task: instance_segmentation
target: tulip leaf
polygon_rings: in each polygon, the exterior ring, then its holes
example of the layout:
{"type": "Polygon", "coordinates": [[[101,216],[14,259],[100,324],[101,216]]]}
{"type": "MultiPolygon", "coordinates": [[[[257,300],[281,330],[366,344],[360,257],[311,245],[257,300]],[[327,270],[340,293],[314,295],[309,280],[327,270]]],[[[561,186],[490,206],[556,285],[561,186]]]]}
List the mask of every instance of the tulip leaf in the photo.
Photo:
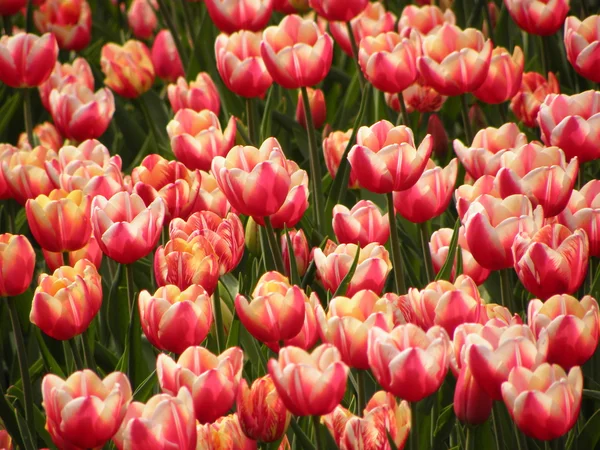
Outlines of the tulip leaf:
{"type": "Polygon", "coordinates": [[[38,342],[38,344],[45,366],[49,372],[54,374],[62,378],[65,378],[65,375],[61,367],[56,360],[48,348],[41,334],[39,328],[35,327],[34,333],[38,342]]]}
{"type": "Polygon", "coordinates": [[[0,417],[6,429],[20,447],[24,446],[19,429],[19,425],[13,407],[9,404],[0,384],[0,417]]]}
{"type": "MultiPolygon", "coordinates": [[[[34,383],[41,375],[44,371],[44,361],[42,357],[39,357],[34,363],[30,365],[29,370],[29,374],[31,382],[34,383]]],[[[22,389],[22,379],[20,378],[9,388],[8,393],[12,389],[22,389]]]]}
{"type": "Polygon", "coordinates": [[[274,92],[276,92],[279,86],[274,84],[270,88],[267,97],[260,126],[260,138],[261,142],[262,142],[272,135],[271,132],[271,127],[272,123],[271,114],[273,109],[274,101],[274,92]]]}
{"type": "Polygon", "coordinates": [[[99,342],[95,342],[94,355],[99,369],[103,370],[105,373],[109,373],[113,371],[117,365],[119,361],[117,357],[107,348],[99,342]]]}
{"type": "Polygon", "coordinates": [[[316,450],[315,447],[308,436],[307,436],[298,423],[295,417],[292,417],[290,424],[295,435],[301,447],[306,450],[316,450]]]}
{"type": "Polygon", "coordinates": [[[154,369],[138,387],[133,394],[133,398],[137,401],[145,403],[149,399],[158,380],[156,376],[156,369],[154,369]]]}
{"type": "Polygon", "coordinates": [[[386,426],[386,432],[389,445],[391,450],[398,450],[398,448],[392,437],[388,428],[386,426]]]}
{"type": "Polygon", "coordinates": [[[292,285],[300,285],[300,278],[298,272],[297,263],[295,253],[293,248],[291,239],[290,237],[288,228],[284,226],[284,231],[288,250],[289,260],[289,267],[288,267],[290,275],[290,281],[292,285]]]}
{"type": "Polygon", "coordinates": [[[15,415],[18,425],[20,433],[23,443],[23,448],[26,450],[36,450],[36,446],[33,439],[25,418],[20,414],[18,410],[15,410],[15,415]]]}
{"type": "Polygon", "coordinates": [[[459,232],[461,224],[460,219],[457,219],[454,226],[453,231],[452,237],[450,242],[448,254],[446,260],[443,265],[439,272],[435,277],[435,281],[444,280],[448,280],[452,273],[452,269],[454,265],[456,254],[458,248],[458,244],[459,232]]]}
{"type": "Polygon", "coordinates": [[[23,103],[21,90],[17,90],[19,91],[15,93],[6,100],[0,109],[0,135],[5,141],[5,133],[11,123],[13,117],[23,103]]]}
{"type": "Polygon", "coordinates": [[[241,322],[236,318],[236,314],[234,309],[234,314],[232,322],[227,339],[226,343],[225,348],[226,349],[233,347],[238,346],[240,342],[240,328],[241,322]]]}
{"type": "Polygon", "coordinates": [[[332,297],[333,298],[340,296],[345,296],[349,285],[355,272],[358,265],[360,254],[360,248],[358,248],[355,255],[353,262],[348,272],[339,285],[332,297]]]}
{"type": "Polygon", "coordinates": [[[598,391],[587,389],[583,389],[583,396],[587,397],[594,400],[600,401],[600,391],[598,391]]]}
{"type": "Polygon", "coordinates": [[[578,448],[590,449],[594,449],[600,440],[600,410],[596,410],[590,418],[583,426],[579,432],[577,439],[578,448]]]}
{"type": "Polygon", "coordinates": [[[158,95],[155,90],[150,90],[142,95],[139,100],[139,104],[150,131],[155,139],[161,155],[165,156],[171,153],[170,141],[167,134],[166,127],[170,120],[169,113],[163,100],[158,95]]]}
{"type": "Polygon", "coordinates": [[[117,269],[114,275],[107,300],[108,304],[107,311],[109,329],[117,346],[119,352],[123,351],[125,344],[125,337],[128,325],[128,315],[122,312],[128,311],[127,289],[125,283],[125,278],[123,275],[123,268],[121,264],[117,264],[117,269]]]}

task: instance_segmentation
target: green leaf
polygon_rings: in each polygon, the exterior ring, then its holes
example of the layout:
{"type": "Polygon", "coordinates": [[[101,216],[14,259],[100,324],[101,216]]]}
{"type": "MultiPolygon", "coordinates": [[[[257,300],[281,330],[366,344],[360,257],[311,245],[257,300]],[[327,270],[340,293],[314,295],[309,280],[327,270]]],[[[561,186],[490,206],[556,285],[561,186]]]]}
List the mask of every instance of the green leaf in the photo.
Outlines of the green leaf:
{"type": "Polygon", "coordinates": [[[268,92],[260,128],[260,138],[261,142],[265,140],[271,136],[271,128],[272,122],[271,115],[274,105],[274,92],[278,90],[278,85],[273,84],[268,92]]]}
{"type": "Polygon", "coordinates": [[[599,401],[600,401],[600,391],[596,391],[587,389],[583,389],[583,396],[586,397],[599,401]]]}
{"type": "Polygon", "coordinates": [[[26,450],[36,450],[36,446],[34,445],[34,441],[32,437],[28,426],[25,420],[18,410],[15,410],[15,414],[23,444],[23,448],[26,450]]]}
{"type": "Polygon", "coordinates": [[[234,311],[234,315],[227,339],[225,349],[237,346],[240,344],[240,327],[241,323],[238,318],[236,321],[235,310],[234,311]]]}
{"type": "Polygon", "coordinates": [[[3,102],[4,103],[0,109],[0,136],[4,137],[7,129],[11,123],[13,117],[23,103],[22,95],[21,90],[19,90],[3,102]]]}
{"type": "Polygon", "coordinates": [[[23,446],[23,441],[21,437],[19,426],[17,419],[15,415],[15,411],[6,399],[6,397],[0,385],[0,417],[6,429],[16,442],[18,446],[23,446]]]}
{"type": "Polygon", "coordinates": [[[386,431],[388,442],[389,445],[391,450],[398,450],[398,449],[388,429],[386,427],[386,431]]]}
{"type": "Polygon", "coordinates": [[[145,403],[149,399],[158,380],[156,376],[156,369],[154,369],[138,387],[134,393],[133,398],[137,401],[145,403]]]}
{"type": "Polygon", "coordinates": [[[171,153],[170,140],[167,134],[166,127],[170,120],[170,116],[165,103],[154,90],[150,90],[140,97],[140,106],[146,111],[143,111],[149,129],[153,134],[159,148],[161,154],[164,155],[171,153]]]}
{"type": "Polygon", "coordinates": [[[66,378],[64,373],[61,367],[56,360],[52,354],[49,350],[41,334],[40,329],[36,327],[34,332],[36,336],[41,354],[44,361],[44,364],[49,371],[62,378],[66,378]]]}
{"type": "Polygon", "coordinates": [[[360,256],[360,250],[358,249],[357,251],[350,269],[334,293],[332,298],[345,295],[349,285],[358,265],[358,261],[360,256]]]}
{"type": "Polygon", "coordinates": [[[123,275],[123,266],[118,264],[111,287],[110,288],[107,300],[108,304],[108,318],[109,328],[117,346],[118,350],[123,351],[125,344],[125,339],[128,327],[129,320],[129,315],[123,312],[128,311],[127,288],[125,282],[125,278],[123,275]],[[120,285],[123,281],[123,286],[120,285]]]}
{"type": "Polygon", "coordinates": [[[300,279],[297,266],[296,258],[289,232],[288,228],[284,226],[284,231],[287,245],[290,265],[289,269],[290,275],[290,281],[292,285],[300,285],[300,279]]]}
{"type": "Polygon", "coordinates": [[[442,279],[447,280],[450,278],[452,271],[458,246],[459,231],[461,224],[460,219],[457,219],[454,226],[453,230],[453,234],[450,242],[448,254],[446,260],[444,264],[435,278],[435,281],[442,280],[442,279]]]}
{"type": "Polygon", "coordinates": [[[305,433],[297,422],[296,418],[292,417],[290,424],[295,435],[298,440],[298,442],[303,449],[308,450],[316,450],[314,445],[305,433]]]}

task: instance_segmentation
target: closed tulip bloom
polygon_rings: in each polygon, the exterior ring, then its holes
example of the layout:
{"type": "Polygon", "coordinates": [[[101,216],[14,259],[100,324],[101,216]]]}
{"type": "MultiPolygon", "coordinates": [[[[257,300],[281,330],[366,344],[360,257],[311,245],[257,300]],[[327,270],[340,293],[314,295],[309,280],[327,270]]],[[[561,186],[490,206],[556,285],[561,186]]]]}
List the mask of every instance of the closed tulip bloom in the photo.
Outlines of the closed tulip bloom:
{"type": "Polygon", "coordinates": [[[271,16],[273,7],[273,0],[207,0],[206,3],[208,13],[215,25],[224,33],[231,34],[241,30],[260,31],[267,25],[271,16]]]}
{"type": "Polygon", "coordinates": [[[274,81],[287,89],[294,89],[313,86],[322,81],[330,70],[333,54],[333,41],[327,33],[321,31],[318,25],[312,19],[304,19],[295,14],[286,16],[279,25],[269,27],[264,31],[261,46],[261,54],[265,65],[274,81]]]}
{"type": "Polygon", "coordinates": [[[136,194],[130,194],[126,192],[119,192],[108,200],[102,196],[95,197],[92,204],[92,227],[93,233],[102,251],[109,257],[122,264],[130,264],[149,254],[156,245],[162,228],[165,214],[165,205],[162,199],[158,198],[148,205],[136,194]]]}
{"type": "Polygon", "coordinates": [[[152,37],[158,24],[158,21],[154,10],[159,8],[155,0],[133,0],[127,12],[127,16],[128,24],[133,34],[136,38],[144,40],[152,37]]]}
{"type": "Polygon", "coordinates": [[[26,7],[27,0],[2,0],[0,3],[0,15],[5,16],[11,16],[16,14],[26,7]]]}
{"type": "Polygon", "coordinates": [[[415,223],[422,223],[440,215],[446,210],[452,198],[458,172],[458,165],[455,157],[445,168],[438,167],[432,160],[429,160],[423,173],[415,185],[405,190],[393,192],[395,211],[408,220],[415,223]]]}
{"type": "Polygon", "coordinates": [[[174,395],[183,387],[187,388],[192,394],[196,419],[202,424],[213,422],[227,412],[234,404],[238,389],[243,365],[243,352],[239,347],[231,347],[217,357],[204,347],[190,347],[184,351],[176,362],[165,354],[160,354],[157,359],[157,375],[162,391],[174,395]]]}
{"type": "Polygon", "coordinates": [[[534,209],[528,198],[524,195],[512,195],[503,200],[495,198],[488,194],[484,194],[472,203],[462,220],[465,227],[465,234],[467,242],[473,256],[481,266],[490,270],[498,270],[511,267],[516,263],[513,256],[512,245],[518,233],[525,232],[532,235],[542,226],[543,214],[541,205],[534,209]]]}
{"type": "Polygon", "coordinates": [[[289,346],[280,350],[278,360],[271,359],[268,364],[268,369],[278,393],[287,409],[296,416],[323,415],[331,413],[340,403],[345,393],[349,368],[342,362],[340,353],[334,346],[327,344],[322,344],[309,353],[297,347],[289,346]]]}
{"type": "Polygon", "coordinates": [[[109,198],[124,190],[124,182],[120,167],[121,162],[120,158],[114,158],[107,162],[102,166],[91,160],[75,160],[67,164],[57,176],[58,182],[61,188],[69,192],[78,189],[93,198],[100,195],[109,198]]]}
{"type": "Polygon", "coordinates": [[[440,387],[448,370],[449,350],[449,339],[447,333],[441,328],[437,326],[432,327],[426,332],[412,324],[396,326],[390,333],[374,326],[369,332],[368,341],[368,358],[371,369],[378,383],[387,391],[410,402],[416,402],[430,395],[440,387]]]}
{"type": "Polygon", "coordinates": [[[220,217],[226,217],[231,207],[225,195],[220,189],[216,180],[212,173],[203,171],[200,171],[201,175],[201,184],[198,201],[196,205],[196,211],[210,211],[216,214],[220,217]]]}
{"type": "Polygon", "coordinates": [[[497,187],[496,178],[491,175],[484,175],[477,179],[472,185],[468,184],[464,184],[458,187],[455,191],[456,206],[459,218],[462,220],[467,212],[470,205],[477,200],[480,195],[488,194],[496,198],[501,198],[500,194],[497,187]]]}
{"type": "Polygon", "coordinates": [[[42,404],[46,414],[46,428],[50,434],[54,443],[60,448],[91,448],[102,447],[117,432],[126,413],[128,405],[132,398],[132,390],[126,375],[120,372],[113,372],[101,380],[93,371],[86,369],[74,373],[64,380],[53,374],[48,374],[43,378],[41,387],[43,400],[42,404]]]}
{"type": "Polygon", "coordinates": [[[92,11],[89,3],[85,0],[46,0],[39,8],[33,12],[33,19],[36,26],[42,33],[52,33],[55,37],[60,48],[64,50],[76,51],[80,51],[87,47],[91,40],[92,20],[92,11]]]}
{"type": "Polygon", "coordinates": [[[545,363],[533,370],[523,367],[513,369],[507,381],[502,386],[502,395],[505,405],[518,428],[526,435],[539,440],[548,441],[563,436],[576,424],[580,409],[583,386],[583,375],[580,367],[572,367],[568,373],[558,365],[545,363]]]}
{"type": "MultiPolygon", "coordinates": [[[[360,43],[362,39],[368,36],[377,36],[382,33],[393,31],[396,21],[396,17],[393,13],[386,11],[382,3],[367,3],[366,8],[359,14],[350,21],[351,26],[355,42],[360,43]]],[[[329,23],[329,28],[332,35],[336,42],[346,54],[352,57],[353,53],[349,34],[346,23],[342,21],[334,21],[329,23]]]]}
{"type": "Polygon", "coordinates": [[[504,0],[504,3],[511,17],[520,28],[526,32],[531,34],[543,36],[549,36],[555,33],[561,28],[569,10],[569,0],[504,0]]]}
{"type": "Polygon", "coordinates": [[[423,55],[418,58],[417,62],[419,71],[427,83],[443,95],[454,96],[474,91],[484,83],[489,69],[492,53],[492,44],[490,40],[485,41],[483,34],[478,30],[471,28],[463,30],[454,25],[445,23],[438,30],[423,39],[423,55]]]}
{"type": "Polygon", "coordinates": [[[318,15],[324,18],[328,21],[338,21],[347,22],[359,15],[368,5],[368,0],[352,0],[348,2],[343,2],[339,0],[309,0],[310,7],[313,8],[318,15]]]}
{"type": "Polygon", "coordinates": [[[296,269],[299,276],[302,277],[305,273],[309,265],[311,259],[309,245],[303,230],[290,229],[288,232],[292,248],[292,252],[288,247],[287,239],[285,234],[281,235],[280,242],[285,270],[286,275],[290,277],[290,257],[293,254],[296,265],[296,269]]]}
{"type": "Polygon", "coordinates": [[[93,264],[96,268],[100,268],[102,261],[102,252],[93,235],[91,235],[85,246],[78,250],[69,252],[67,260],[65,261],[63,256],[63,252],[50,252],[44,249],[42,251],[46,264],[50,271],[54,271],[64,265],[73,266],[79,261],[83,259],[86,259],[93,264]]]}
{"type": "MultiPolygon", "coordinates": [[[[447,97],[442,95],[433,88],[425,83],[421,76],[417,81],[404,90],[402,94],[408,112],[418,111],[422,113],[439,111],[447,99],[447,97]]],[[[388,106],[398,113],[402,112],[397,94],[385,93],[384,97],[388,106]]]]}
{"type": "Polygon", "coordinates": [[[568,165],[563,151],[557,147],[545,147],[532,143],[513,151],[505,153],[502,157],[502,167],[497,174],[496,181],[501,196],[506,197],[513,194],[526,194],[534,206],[541,205],[544,211],[544,218],[556,216],[566,207],[577,179],[579,165],[577,158],[572,158],[568,165]]]}
{"type": "Polygon", "coordinates": [[[0,429],[0,448],[4,450],[13,450],[12,438],[11,437],[5,429],[0,429]]]}
{"type": "Polygon", "coordinates": [[[519,130],[517,124],[511,122],[505,124],[498,128],[490,127],[478,131],[473,140],[470,147],[468,147],[456,138],[453,142],[454,151],[470,176],[476,180],[485,175],[496,175],[502,166],[502,155],[508,151],[521,147],[527,144],[527,136],[519,130]]]}
{"type": "Polygon", "coordinates": [[[58,52],[58,45],[53,34],[47,32],[41,36],[21,32],[11,36],[4,35],[0,39],[0,81],[13,88],[37,87],[47,80],[51,73],[57,60],[58,52]]]}
{"type": "Polygon", "coordinates": [[[69,193],[60,189],[55,189],[48,196],[42,195],[27,201],[26,206],[27,219],[31,232],[40,246],[46,250],[54,252],[62,252],[79,250],[88,243],[91,233],[90,213],[91,209],[91,198],[78,190],[69,193]]]}
{"type": "Polygon", "coordinates": [[[542,75],[536,72],[526,72],[523,75],[520,89],[511,101],[510,108],[517,118],[525,125],[529,127],[538,127],[537,119],[539,110],[547,95],[560,93],[560,86],[554,74],[549,71],[547,79],[542,75]]]}
{"type": "Polygon", "coordinates": [[[103,72],[106,77],[104,81],[105,85],[110,88],[118,94],[126,98],[136,98],[150,89],[154,83],[155,75],[155,71],[152,62],[150,52],[144,43],[134,40],[130,40],[121,46],[114,43],[105,44],[102,49],[101,56],[101,67],[103,72]]]}
{"type": "Polygon", "coordinates": [[[438,114],[431,114],[429,117],[427,127],[427,134],[431,134],[433,141],[433,153],[438,156],[445,156],[448,152],[448,148],[449,140],[443,123],[440,118],[438,114]]]}
{"type": "MultiPolygon", "coordinates": [[[[459,228],[458,247],[457,251],[461,251],[462,265],[462,273],[472,279],[475,284],[480,285],[488,278],[490,271],[480,266],[474,258],[468,247],[464,232],[464,225],[459,228]]],[[[429,246],[434,270],[437,275],[445,263],[448,256],[453,230],[449,228],[441,228],[432,234],[429,246]]],[[[456,262],[454,260],[451,274],[449,279],[452,283],[456,276],[456,262]]]]}
{"type": "Polygon", "coordinates": [[[83,57],[78,57],[71,63],[66,63],[62,64],[57,61],[52,72],[48,79],[39,85],[38,89],[42,103],[47,110],[50,111],[50,104],[49,100],[51,92],[55,89],[59,91],[68,84],[76,84],[85,86],[92,91],[94,90],[94,77],[89,63],[83,57]]]}
{"type": "Polygon", "coordinates": [[[479,425],[488,420],[492,411],[493,401],[479,385],[473,376],[468,365],[461,369],[455,388],[453,407],[455,414],[460,421],[472,425],[479,425]]]}
{"type": "Polygon", "coordinates": [[[595,63],[600,57],[600,15],[590,15],[582,21],[575,16],[571,16],[566,19],[564,30],[564,42],[568,59],[571,64],[577,73],[593,82],[600,83],[600,74],[595,63]]]}
{"type": "MultiPolygon", "coordinates": [[[[56,152],[58,152],[64,143],[64,138],[57,129],[51,122],[43,122],[43,123],[36,125],[33,130],[33,134],[39,141],[41,146],[45,147],[56,152]]],[[[28,141],[27,132],[22,132],[19,137],[18,144],[19,149],[26,150],[33,148],[28,141]]],[[[0,160],[1,158],[2,150],[0,150],[0,160]]]]}
{"type": "Polygon", "coordinates": [[[167,132],[171,141],[171,147],[176,158],[190,169],[198,169],[206,171],[210,169],[212,160],[217,156],[226,156],[235,142],[236,130],[236,124],[235,117],[231,117],[226,128],[222,130],[217,116],[209,110],[203,110],[198,113],[190,109],[180,109],[167,126],[167,132]]]}
{"type": "Polygon", "coordinates": [[[333,218],[332,223],[334,232],[339,243],[346,244],[358,244],[361,248],[366,246],[371,243],[378,243],[384,246],[389,238],[389,214],[383,215],[377,206],[369,200],[361,200],[350,209],[340,203],[333,208],[333,218]]]}
{"type": "Polygon", "coordinates": [[[561,224],[545,225],[535,233],[519,233],[516,237],[512,246],[514,256],[515,270],[520,280],[532,294],[544,300],[556,294],[572,294],[582,285],[587,273],[589,254],[589,245],[586,233],[582,230],[571,231],[561,224]]]}
{"type": "Polygon", "coordinates": [[[251,146],[234,146],[226,157],[215,157],[212,164],[212,171],[220,188],[234,209],[242,214],[254,217],[270,216],[276,213],[286,202],[292,183],[288,170],[288,163],[279,143],[275,138],[271,137],[264,141],[259,149],[251,146]]]}
{"type": "Polygon", "coordinates": [[[288,428],[291,416],[276,390],[272,378],[267,375],[255,380],[250,388],[244,378],[240,382],[236,403],[236,409],[241,428],[248,438],[266,443],[276,441],[282,437],[288,428]]]}
{"type": "Polygon", "coordinates": [[[148,291],[144,290],[139,294],[139,310],[142,329],[150,342],[157,348],[180,354],[189,347],[200,345],[209,333],[213,318],[211,297],[201,285],[192,285],[183,291],[174,285],[168,285],[159,288],[152,296],[148,291]]]}
{"type": "Polygon", "coordinates": [[[416,149],[412,130],[405,126],[395,126],[384,119],[370,127],[361,127],[357,134],[357,143],[349,153],[348,158],[354,173],[362,187],[372,192],[383,193],[407,189],[415,184],[424,171],[432,151],[433,145],[431,136],[427,135],[416,149]]]}
{"type": "Polygon", "coordinates": [[[410,86],[417,79],[418,75],[416,60],[420,53],[420,40],[417,34],[410,39],[402,37],[393,30],[373,37],[367,36],[360,41],[360,46],[358,57],[361,69],[367,80],[375,87],[383,92],[394,93],[399,93],[410,86]]]}
{"type": "Polygon", "coordinates": [[[456,21],[454,13],[449,8],[444,11],[435,5],[424,4],[423,6],[409,5],[403,8],[398,24],[398,31],[403,35],[407,35],[412,29],[416,29],[421,35],[425,36],[436,31],[445,23],[454,25],[456,21]]]}
{"type": "Polygon", "coordinates": [[[8,233],[0,234],[0,297],[11,297],[19,295],[25,292],[29,287],[32,281],[36,258],[35,253],[28,239],[22,235],[15,235],[8,233]]]}
{"type": "MultiPolygon", "coordinates": [[[[196,450],[218,449],[219,450],[257,450],[257,442],[247,437],[242,430],[237,413],[218,418],[215,422],[203,424],[197,423],[197,443],[196,450]]],[[[286,450],[284,447],[277,450],[286,450]]]]}
{"type": "Polygon", "coordinates": [[[155,38],[151,50],[151,57],[155,72],[158,77],[169,82],[174,82],[180,77],[186,76],[180,56],[175,45],[173,38],[169,30],[161,30],[155,38]]]}
{"type": "Polygon", "coordinates": [[[167,92],[169,101],[174,113],[182,109],[191,109],[197,112],[207,109],[211,111],[218,116],[220,112],[220,97],[217,89],[209,74],[205,72],[200,72],[197,76],[195,80],[188,82],[183,77],[179,77],[176,82],[168,85],[167,92]]]}
{"type": "MultiPolygon", "coordinates": [[[[322,127],[326,120],[326,104],[324,94],[322,90],[318,89],[307,88],[308,98],[314,126],[317,130],[322,127]]],[[[296,111],[296,120],[303,128],[307,129],[304,105],[301,92],[298,92],[298,99],[296,111]]]]}
{"type": "Polygon", "coordinates": [[[597,227],[600,222],[600,207],[598,202],[600,191],[600,181],[596,180],[591,180],[578,191],[573,189],[567,208],[558,216],[559,222],[565,225],[572,231],[579,229],[583,229],[589,238],[590,256],[600,256],[600,228],[597,227]]]}
{"type": "Polygon", "coordinates": [[[159,394],[152,397],[145,404],[138,402],[133,402],[129,405],[121,426],[113,440],[119,450],[144,450],[148,449],[159,450],[177,449],[184,450],[195,450],[197,437],[196,424],[191,394],[187,389],[181,388],[176,396],[165,394],[159,394]]]}
{"type": "Polygon", "coordinates": [[[552,94],[547,96],[540,107],[538,118],[543,142],[547,145],[554,145],[560,147],[565,153],[568,160],[576,156],[581,164],[586,162],[600,158],[600,91],[589,90],[572,96],[557,94],[552,94]]]}
{"type": "MultiPolygon", "coordinates": [[[[352,129],[345,131],[335,131],[330,133],[323,141],[322,145],[325,162],[329,173],[332,178],[335,178],[337,173],[345,150],[350,140],[352,129]]],[[[351,172],[347,187],[354,189],[359,187],[358,181],[355,174],[351,172]]]]}
{"type": "Polygon", "coordinates": [[[506,48],[500,47],[495,47],[492,52],[492,57],[488,73],[484,83],[472,93],[482,101],[489,104],[496,104],[503,103],[513,98],[520,89],[524,66],[524,56],[523,52],[519,46],[515,46],[512,57],[506,48]]]}
{"type": "Polygon", "coordinates": [[[318,275],[327,291],[335,292],[344,278],[349,272],[357,252],[359,251],[358,264],[347,289],[346,295],[351,296],[362,289],[369,289],[380,295],[388,275],[392,267],[387,249],[376,243],[371,243],[362,249],[355,244],[341,244],[334,248],[331,253],[325,254],[319,247],[314,250],[314,260],[318,275]]]}

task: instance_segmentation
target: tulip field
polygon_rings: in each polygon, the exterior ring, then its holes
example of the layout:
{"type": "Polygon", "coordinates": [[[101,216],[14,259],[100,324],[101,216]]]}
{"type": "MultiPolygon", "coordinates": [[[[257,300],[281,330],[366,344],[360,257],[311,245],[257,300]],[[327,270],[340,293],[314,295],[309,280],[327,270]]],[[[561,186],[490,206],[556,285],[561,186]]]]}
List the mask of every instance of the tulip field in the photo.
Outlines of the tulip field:
{"type": "Polygon", "coordinates": [[[0,0],[0,450],[591,450],[600,447],[600,0],[0,0]]]}

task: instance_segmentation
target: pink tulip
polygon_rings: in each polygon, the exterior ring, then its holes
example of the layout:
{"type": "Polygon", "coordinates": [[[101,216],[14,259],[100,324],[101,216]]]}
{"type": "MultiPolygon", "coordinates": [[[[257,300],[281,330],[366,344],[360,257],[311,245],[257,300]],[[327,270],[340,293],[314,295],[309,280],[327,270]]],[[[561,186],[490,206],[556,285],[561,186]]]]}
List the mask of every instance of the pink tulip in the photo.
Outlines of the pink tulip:
{"type": "Polygon", "coordinates": [[[519,46],[515,46],[512,57],[506,48],[500,47],[495,47],[492,52],[492,56],[489,70],[486,78],[483,84],[474,91],[474,95],[479,99],[488,104],[498,104],[503,103],[513,98],[517,93],[521,86],[522,77],[524,68],[524,56],[523,52],[519,46]]]}
{"type": "Polygon", "coordinates": [[[454,25],[456,21],[456,17],[450,8],[443,11],[437,6],[433,5],[425,4],[422,6],[408,5],[403,8],[398,24],[398,30],[400,34],[405,35],[409,34],[413,29],[417,30],[421,35],[425,36],[431,33],[435,33],[442,25],[446,23],[454,25]]]}
{"type": "Polygon", "coordinates": [[[556,94],[560,93],[560,86],[557,79],[552,72],[548,73],[547,81],[542,75],[537,72],[526,72],[523,75],[520,89],[511,101],[510,108],[516,117],[525,125],[529,127],[538,127],[537,119],[539,110],[547,95],[552,93],[556,94]]]}
{"type": "Polygon", "coordinates": [[[501,198],[497,185],[496,178],[491,175],[483,175],[482,177],[477,179],[472,185],[468,184],[464,184],[458,187],[455,191],[455,197],[457,210],[459,218],[463,219],[470,205],[481,195],[488,194],[496,198],[501,198]]]}
{"type": "MultiPolygon", "coordinates": [[[[408,112],[418,111],[422,113],[439,111],[447,99],[447,97],[442,95],[432,87],[427,85],[420,76],[417,81],[401,92],[408,112]]],[[[384,97],[388,106],[398,113],[402,112],[401,111],[398,95],[390,93],[385,93],[384,97]]]]}
{"type": "Polygon", "coordinates": [[[218,116],[220,112],[220,100],[219,93],[213,81],[208,73],[204,72],[200,72],[194,80],[187,83],[183,77],[178,78],[174,84],[169,84],[167,91],[169,101],[174,113],[182,109],[191,109],[197,112],[207,109],[211,111],[218,116]]]}
{"type": "Polygon", "coordinates": [[[8,233],[0,234],[0,297],[11,297],[21,295],[29,288],[34,274],[36,257],[34,250],[29,241],[24,235],[15,235],[8,233]]]}
{"type": "Polygon", "coordinates": [[[174,82],[180,77],[185,76],[184,68],[179,54],[172,36],[169,30],[161,30],[155,37],[151,50],[151,59],[157,76],[169,82],[174,82]]]}
{"type": "MultiPolygon", "coordinates": [[[[302,229],[298,230],[292,229],[288,231],[291,243],[297,271],[299,276],[303,276],[308,268],[310,261],[310,251],[307,239],[302,229]]],[[[286,275],[290,277],[290,260],[292,253],[288,247],[287,239],[285,233],[280,237],[280,242],[285,270],[286,275]]]]}
{"type": "Polygon", "coordinates": [[[465,366],[461,370],[455,387],[453,407],[455,414],[460,421],[472,425],[479,425],[487,421],[492,411],[493,401],[480,386],[473,376],[469,367],[465,366]]]}
{"type": "Polygon", "coordinates": [[[206,6],[210,17],[219,30],[227,34],[231,34],[241,30],[258,31],[262,30],[268,23],[272,13],[273,4],[273,0],[206,0],[206,6]]]}
{"type": "Polygon", "coordinates": [[[50,112],[50,107],[49,98],[52,90],[57,89],[59,92],[66,84],[76,84],[86,86],[92,91],[94,90],[94,79],[92,70],[89,64],[84,58],[78,57],[71,63],[66,63],[62,64],[57,61],[51,74],[48,79],[39,85],[38,89],[40,94],[40,98],[45,108],[50,112]]]}
{"type": "MultiPolygon", "coordinates": [[[[41,146],[45,147],[56,152],[58,152],[64,143],[64,139],[55,126],[49,122],[43,122],[43,123],[36,125],[33,130],[33,134],[39,141],[41,146]]],[[[27,133],[23,132],[19,136],[17,145],[20,149],[25,150],[33,148],[28,141],[27,133]]],[[[0,154],[3,152],[0,149],[0,154]]]]}
{"type": "Polygon", "coordinates": [[[590,256],[600,256],[600,229],[598,225],[600,221],[600,210],[597,198],[600,193],[600,181],[596,180],[591,180],[578,191],[573,189],[568,205],[564,211],[558,216],[559,222],[568,227],[572,232],[581,229],[585,231],[589,240],[590,256]]]}
{"type": "Polygon", "coordinates": [[[54,34],[46,33],[41,36],[21,32],[11,36],[4,35],[0,40],[0,81],[11,87],[17,88],[34,87],[39,86],[48,79],[54,68],[58,54],[58,47],[54,34]]]}
{"type": "Polygon", "coordinates": [[[158,9],[158,5],[155,0],[133,0],[128,10],[127,14],[128,24],[133,34],[136,38],[144,40],[152,37],[158,24],[158,20],[155,13],[155,9],[158,9]]]}
{"type": "Polygon", "coordinates": [[[520,28],[526,32],[531,34],[543,36],[549,36],[554,34],[561,28],[569,10],[569,0],[504,0],[504,3],[511,17],[520,28]]]}
{"type": "Polygon", "coordinates": [[[371,243],[385,244],[389,238],[389,214],[383,215],[377,206],[372,202],[368,200],[361,200],[349,210],[348,208],[341,204],[336,205],[333,209],[333,229],[339,243],[344,244],[358,244],[361,248],[366,246],[371,243]]]}
{"type": "Polygon", "coordinates": [[[571,16],[566,19],[564,30],[564,42],[568,59],[571,64],[577,73],[593,82],[600,83],[600,73],[597,69],[596,62],[600,57],[600,15],[591,15],[581,21],[575,16],[571,16]]]}
{"type": "MultiPolygon", "coordinates": [[[[313,124],[316,129],[320,129],[326,121],[326,104],[324,94],[322,90],[318,89],[307,88],[307,92],[309,100],[310,109],[312,116],[313,124]]],[[[296,110],[296,120],[303,128],[307,128],[304,106],[301,92],[299,92],[296,110]]]]}
{"type": "MultiPolygon", "coordinates": [[[[352,129],[345,132],[339,131],[335,131],[329,134],[323,141],[322,145],[325,162],[330,175],[333,179],[337,175],[338,169],[345,150],[350,140],[352,129]]],[[[358,188],[359,186],[356,175],[351,172],[348,184],[348,188],[358,188]]]]}
{"type": "Polygon", "coordinates": [[[87,47],[91,40],[92,24],[92,10],[89,4],[86,0],[47,0],[41,4],[39,8],[33,12],[33,19],[36,26],[41,33],[52,33],[55,37],[60,48],[64,50],[75,51],[80,51],[87,47]]]}

